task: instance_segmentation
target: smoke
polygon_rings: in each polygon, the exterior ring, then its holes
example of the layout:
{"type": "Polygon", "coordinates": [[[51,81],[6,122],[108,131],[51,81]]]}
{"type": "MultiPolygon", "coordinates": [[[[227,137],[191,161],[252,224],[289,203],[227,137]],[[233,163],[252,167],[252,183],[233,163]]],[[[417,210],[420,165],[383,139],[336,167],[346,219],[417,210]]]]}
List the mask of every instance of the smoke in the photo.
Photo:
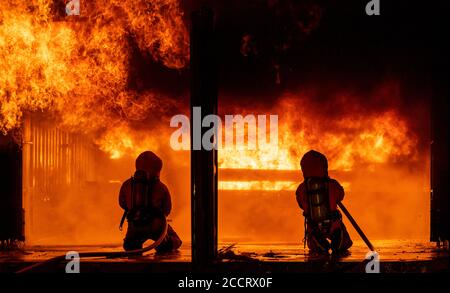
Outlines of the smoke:
{"type": "MultiPolygon", "coordinates": [[[[66,145],[61,143],[53,144],[53,138],[40,129],[33,133],[24,148],[25,159],[30,148],[38,144],[47,147],[35,150],[39,160],[25,160],[24,164],[32,166],[25,179],[38,184],[25,187],[25,193],[34,194],[33,205],[25,211],[31,215],[34,234],[27,238],[32,242],[55,243],[88,243],[118,241],[117,222],[121,212],[117,204],[119,184],[133,174],[134,159],[139,152],[150,149],[160,154],[166,162],[171,160],[184,171],[186,158],[168,151],[169,116],[182,112],[183,102],[180,96],[185,95],[184,86],[172,86],[177,79],[164,81],[172,88],[181,88],[178,92],[164,90],[161,79],[181,75],[189,59],[189,39],[179,1],[173,0],[81,1],[80,16],[65,16],[64,1],[43,0],[23,1],[1,1],[0,9],[0,131],[7,133],[27,130],[23,123],[31,118],[35,123],[41,120],[52,121],[44,128],[59,133],[74,135],[74,140],[66,145]],[[96,151],[97,160],[92,160],[89,166],[97,176],[93,178],[78,177],[75,185],[55,186],[54,178],[63,180],[74,165],[78,166],[76,148],[86,148],[79,141],[93,141],[101,152],[96,151]],[[69,155],[68,146],[74,147],[72,161],[67,160],[67,165],[56,168],[54,158],[58,152],[69,155]],[[58,146],[50,153],[50,146],[58,146]]],[[[174,215],[181,211],[180,202],[184,207],[189,188],[182,189],[174,188],[174,215]]],[[[167,176],[169,188],[177,183],[173,175],[163,172],[163,180],[167,176]]],[[[169,165],[166,170],[173,172],[179,171],[169,165]]],[[[18,143],[25,141],[21,135],[17,135],[18,143]]],[[[179,222],[188,227],[184,218],[179,222]]]]}
{"type": "MultiPolygon", "coordinates": [[[[301,90],[285,92],[272,105],[265,100],[249,105],[251,99],[242,99],[240,103],[222,103],[220,108],[222,113],[258,114],[279,115],[279,147],[270,154],[258,152],[219,152],[219,161],[224,168],[260,169],[268,175],[259,175],[260,180],[265,180],[292,183],[295,187],[272,191],[238,186],[235,190],[223,190],[219,192],[219,226],[221,239],[232,241],[287,242],[299,242],[303,237],[303,218],[295,198],[295,188],[303,180],[300,170],[299,162],[303,154],[311,148],[320,151],[328,157],[331,177],[337,179],[344,187],[346,194],[344,203],[369,236],[376,239],[417,238],[426,239],[429,232],[428,221],[430,183],[429,179],[428,110],[423,103],[428,94],[420,91],[421,98],[410,96],[404,84],[395,80],[388,80],[371,91],[364,92],[356,90],[327,91],[312,85],[301,90]],[[282,173],[263,171],[269,169],[284,171],[292,170],[289,179],[282,173]]],[[[228,181],[245,182],[254,179],[246,169],[238,179],[221,178],[228,181]]],[[[359,237],[349,223],[345,221],[352,237],[359,237]]]]}
{"type": "MultiPolygon", "coordinates": [[[[141,139],[150,138],[128,151],[113,159],[92,144],[92,140],[73,133],[70,140],[63,139],[60,145],[50,144],[55,132],[54,126],[32,128],[31,143],[24,146],[24,185],[24,195],[28,244],[40,244],[44,245],[57,244],[119,244],[125,236],[126,224],[122,233],[118,231],[119,222],[123,212],[118,203],[118,197],[121,184],[134,174],[136,154],[149,149],[153,151],[164,161],[160,180],[167,185],[172,197],[172,211],[169,217],[171,224],[184,241],[190,241],[190,201],[189,152],[176,152],[171,149],[169,143],[169,130],[161,128],[143,131],[141,139]],[[34,133],[42,133],[34,137],[34,133]]],[[[139,137],[139,131],[131,131],[133,136],[139,137]]]]}
{"type": "MultiPolygon", "coordinates": [[[[62,187],[39,199],[33,209],[38,221],[33,223],[37,230],[34,239],[46,243],[93,243],[120,242],[123,235],[116,231],[121,214],[117,199],[120,184],[134,173],[134,158],[143,150],[154,150],[165,161],[161,179],[169,186],[174,204],[172,216],[174,227],[183,239],[190,238],[189,171],[189,152],[174,152],[169,145],[170,130],[169,121],[172,115],[187,112],[185,72],[189,58],[189,41],[183,13],[188,9],[175,0],[146,1],[142,0],[83,1],[80,17],[68,17],[51,0],[21,1],[12,0],[0,3],[0,130],[4,133],[19,129],[28,113],[42,113],[53,120],[53,127],[85,137],[96,144],[99,160],[95,162],[97,178],[80,183],[72,189],[62,187]],[[174,94],[172,88],[182,89],[174,94]]],[[[218,31],[225,37],[220,49],[230,67],[222,66],[231,79],[222,78],[226,88],[221,95],[220,111],[225,114],[279,114],[280,150],[268,153],[228,151],[219,153],[220,168],[250,168],[296,171],[302,153],[313,148],[326,154],[336,177],[346,188],[345,203],[369,236],[379,238],[424,237],[428,230],[427,218],[429,193],[428,114],[423,102],[429,93],[425,90],[415,92],[410,80],[403,83],[399,77],[373,81],[370,73],[358,78],[344,74],[322,74],[343,65],[355,69],[356,75],[360,73],[357,63],[368,56],[344,58],[333,69],[327,62],[333,58],[340,60],[341,52],[331,38],[324,46],[311,45],[303,51],[306,43],[321,26],[326,16],[324,7],[311,1],[270,1],[245,5],[240,1],[222,1],[216,3],[218,31]],[[241,91],[247,90],[251,80],[262,92],[266,89],[262,84],[273,70],[276,74],[269,83],[283,86],[263,97],[231,95],[227,92],[236,83],[241,91]],[[226,37],[236,26],[240,27],[236,36],[226,37]],[[303,59],[295,60],[299,52],[303,52],[303,59]],[[290,88],[285,78],[297,86],[290,88]],[[337,80],[331,88],[329,79],[337,80]]],[[[302,218],[292,190],[275,191],[219,191],[219,238],[260,241],[299,241],[302,237],[302,218]]],[[[334,23],[328,20],[326,28],[334,34],[334,23]]],[[[298,184],[303,179],[298,172],[298,184]]]]}

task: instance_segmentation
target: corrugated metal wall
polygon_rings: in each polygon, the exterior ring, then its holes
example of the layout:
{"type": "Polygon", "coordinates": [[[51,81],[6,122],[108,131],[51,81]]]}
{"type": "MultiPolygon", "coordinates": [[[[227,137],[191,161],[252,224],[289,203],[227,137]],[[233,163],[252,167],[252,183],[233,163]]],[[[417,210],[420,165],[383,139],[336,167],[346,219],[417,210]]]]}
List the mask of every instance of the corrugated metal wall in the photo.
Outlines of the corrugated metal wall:
{"type": "Polygon", "coordinates": [[[46,209],[51,215],[53,202],[57,202],[60,197],[64,197],[65,191],[73,190],[85,182],[96,180],[95,164],[98,151],[90,140],[78,134],[68,133],[57,128],[54,124],[37,117],[28,117],[24,119],[23,136],[23,190],[25,214],[25,234],[27,238],[41,232],[41,217],[46,216],[46,209]]]}

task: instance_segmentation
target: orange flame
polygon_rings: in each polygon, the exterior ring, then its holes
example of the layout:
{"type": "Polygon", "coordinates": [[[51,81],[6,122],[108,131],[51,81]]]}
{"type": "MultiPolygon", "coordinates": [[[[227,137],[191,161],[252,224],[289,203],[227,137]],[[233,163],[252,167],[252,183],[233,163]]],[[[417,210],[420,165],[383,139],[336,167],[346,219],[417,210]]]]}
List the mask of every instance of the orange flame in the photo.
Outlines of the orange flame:
{"type": "Polygon", "coordinates": [[[226,146],[219,154],[219,165],[223,168],[294,170],[299,169],[299,160],[304,153],[312,148],[326,153],[330,161],[330,169],[351,171],[355,162],[371,164],[376,163],[383,163],[405,157],[414,158],[417,154],[417,139],[409,129],[407,122],[394,109],[380,112],[375,111],[371,113],[350,113],[346,116],[329,118],[325,120],[323,115],[312,105],[307,105],[304,97],[288,95],[282,98],[278,105],[274,106],[271,114],[279,114],[278,138],[279,142],[277,146],[267,145],[260,149],[254,150],[247,150],[240,148],[226,146]]]}
{"type": "MultiPolygon", "coordinates": [[[[19,127],[26,112],[44,111],[53,114],[59,125],[74,131],[92,134],[100,148],[114,158],[119,158],[127,154],[135,156],[142,150],[160,148],[162,139],[168,143],[171,129],[157,126],[158,135],[134,129],[133,122],[146,120],[150,111],[165,112],[161,100],[169,101],[151,91],[137,93],[128,88],[132,50],[131,38],[140,50],[149,54],[154,60],[169,68],[178,69],[185,67],[189,57],[188,35],[178,0],[107,0],[83,1],[80,17],[73,16],[58,20],[52,8],[53,0],[36,0],[28,1],[10,0],[0,2],[0,131],[5,133],[19,127]]],[[[326,154],[330,162],[330,169],[353,170],[359,164],[369,167],[379,164],[389,165],[393,162],[419,160],[417,138],[411,131],[405,118],[393,109],[366,111],[349,110],[343,115],[335,115],[330,108],[322,109],[307,102],[314,99],[302,94],[286,94],[279,102],[263,112],[279,115],[279,148],[267,148],[251,151],[226,147],[218,153],[220,168],[244,169],[299,170],[299,158],[309,149],[316,149],[326,154]]],[[[425,162],[412,172],[390,168],[389,175],[393,180],[381,188],[382,176],[363,170],[367,176],[379,176],[374,179],[351,178],[344,186],[356,194],[363,194],[369,185],[379,194],[383,194],[384,200],[377,203],[394,236],[407,229],[409,235],[425,235],[426,223],[421,221],[419,233],[415,232],[418,216],[423,214],[428,181],[425,162]],[[407,207],[409,214],[396,218],[385,210],[384,205],[396,206],[397,210],[407,207]]],[[[287,190],[292,196],[285,206],[275,208],[258,200],[255,206],[266,208],[271,216],[265,224],[276,223],[275,227],[265,227],[265,231],[296,231],[298,224],[286,222],[285,227],[280,227],[275,220],[288,210],[294,219],[298,212],[293,193],[295,181],[268,178],[264,180],[222,181],[219,186],[223,190],[287,190]]],[[[366,221],[374,232],[385,231],[384,220],[379,222],[379,211],[367,211],[366,221]]],[[[353,202],[361,208],[355,209],[362,215],[372,199],[361,197],[353,202]]],[[[233,208],[239,207],[241,212],[233,214],[240,215],[256,211],[251,204],[236,205],[233,200],[233,208]]],[[[242,108],[233,108],[231,114],[244,114],[242,108]]],[[[260,222],[252,227],[262,226],[260,222]]],[[[231,223],[228,218],[224,225],[231,223]]],[[[187,182],[183,186],[188,191],[187,182]]]]}
{"type": "Polygon", "coordinates": [[[183,14],[177,0],[144,1],[140,0],[111,1],[99,0],[85,3],[80,16],[65,17],[62,21],[55,21],[55,13],[52,9],[52,0],[19,1],[14,0],[0,2],[0,104],[0,130],[4,133],[20,126],[24,113],[31,111],[47,111],[55,114],[61,125],[73,130],[101,135],[107,128],[126,125],[130,120],[141,120],[146,118],[146,111],[156,108],[160,103],[160,97],[151,92],[135,93],[127,89],[127,80],[129,76],[129,61],[131,53],[130,38],[134,38],[142,51],[150,53],[153,59],[170,68],[179,69],[185,66],[189,57],[188,34],[182,18],[183,14]]]}

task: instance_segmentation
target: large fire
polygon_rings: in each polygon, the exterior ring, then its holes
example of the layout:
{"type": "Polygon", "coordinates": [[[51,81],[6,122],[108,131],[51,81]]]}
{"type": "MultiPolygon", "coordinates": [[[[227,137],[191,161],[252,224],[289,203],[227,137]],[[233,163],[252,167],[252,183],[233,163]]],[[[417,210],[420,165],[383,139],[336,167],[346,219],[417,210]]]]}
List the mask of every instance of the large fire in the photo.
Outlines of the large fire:
{"type": "MultiPolygon", "coordinates": [[[[136,55],[163,68],[178,70],[186,67],[189,59],[189,39],[179,0],[147,1],[143,0],[111,1],[107,0],[81,1],[80,15],[67,16],[65,12],[66,0],[37,0],[27,1],[0,1],[0,107],[0,132],[5,133],[24,129],[23,122],[36,111],[53,120],[52,133],[59,131],[81,134],[87,137],[112,158],[131,157],[146,149],[158,150],[158,139],[148,134],[148,124],[154,133],[159,131],[160,125],[151,122],[159,121],[169,108],[177,112],[178,103],[147,86],[132,85],[129,81],[134,81],[133,63],[136,55]]],[[[55,187],[55,181],[47,174],[54,174],[61,162],[71,163],[69,159],[54,163],[53,156],[42,142],[56,137],[57,143],[51,144],[62,147],[58,154],[75,155],[61,140],[64,134],[43,136],[46,132],[38,129],[28,129],[28,133],[33,130],[31,142],[17,134],[18,140],[24,143],[24,157],[29,158],[30,147],[35,153],[33,160],[24,160],[24,167],[34,166],[29,173],[24,173],[24,180],[31,183],[30,187],[24,186],[25,197],[33,196],[33,220],[26,222],[43,231],[51,231],[51,235],[61,235],[59,242],[75,242],[110,241],[118,236],[116,231],[101,232],[87,229],[93,223],[99,223],[94,208],[97,204],[87,204],[91,200],[102,201],[101,196],[92,189],[81,193],[93,195],[85,199],[87,206],[81,207],[78,227],[84,227],[85,233],[74,228],[74,220],[68,217],[73,206],[78,205],[77,196],[68,199],[68,191],[75,187],[55,187]],[[57,211],[52,218],[46,215],[48,209],[57,211]],[[63,236],[69,228],[73,235],[63,236]]],[[[104,173],[102,177],[112,177],[106,182],[118,182],[132,174],[132,159],[110,171],[99,166],[96,173],[104,173]]],[[[110,214],[114,209],[103,208],[105,221],[115,227],[116,219],[110,214]]],[[[50,236],[42,231],[27,236],[28,241],[35,242],[50,236]]],[[[106,205],[116,208],[116,189],[105,198],[106,205]]],[[[29,206],[25,209],[30,216],[31,210],[29,206]]],[[[88,184],[80,181],[79,186],[88,184]]],[[[74,175],[67,173],[69,179],[74,175]]],[[[68,164],[67,170],[73,170],[68,164]]]]}
{"type": "Polygon", "coordinates": [[[278,145],[255,150],[248,150],[234,146],[226,147],[221,151],[219,161],[220,167],[229,168],[295,170],[299,169],[299,157],[313,147],[327,154],[331,160],[330,168],[351,171],[356,161],[371,163],[383,163],[403,157],[414,159],[417,154],[415,147],[417,140],[414,134],[409,131],[407,123],[400,115],[393,110],[388,110],[380,112],[376,111],[372,113],[354,112],[347,113],[341,117],[335,117],[333,112],[320,113],[320,109],[306,103],[308,96],[298,95],[288,95],[282,99],[279,105],[269,110],[271,115],[275,113],[279,115],[279,141],[278,145]]]}
{"type": "MultiPolygon", "coordinates": [[[[111,171],[110,183],[118,183],[125,179],[119,176],[132,173],[133,159],[143,150],[151,149],[161,153],[165,162],[163,180],[167,179],[175,201],[180,208],[175,214],[176,225],[183,226],[181,237],[189,239],[189,178],[188,153],[170,150],[170,135],[174,130],[169,127],[169,116],[179,111],[187,112],[187,107],[153,90],[140,90],[129,86],[132,70],[130,62],[135,49],[165,67],[174,70],[186,68],[189,57],[189,39],[180,4],[177,0],[107,0],[83,1],[80,17],[59,15],[52,0],[19,1],[11,0],[0,2],[0,130],[5,133],[21,127],[27,113],[42,112],[51,117],[58,128],[89,136],[100,150],[125,167],[126,172],[111,171]],[[151,132],[144,124],[150,122],[151,132]]],[[[411,119],[397,109],[394,103],[383,108],[364,105],[364,98],[346,93],[330,97],[327,103],[321,103],[316,95],[305,92],[290,92],[283,95],[274,102],[256,104],[251,109],[237,105],[221,105],[222,114],[263,114],[278,115],[278,145],[248,151],[239,146],[227,146],[219,151],[219,180],[220,238],[280,241],[299,241],[302,237],[302,219],[293,193],[302,179],[299,167],[300,157],[311,148],[327,154],[330,164],[330,174],[341,182],[347,192],[346,203],[369,234],[379,238],[390,237],[423,237],[427,235],[428,191],[428,158],[411,126],[411,119]],[[258,176],[251,175],[258,171],[258,176]]],[[[81,242],[121,241],[116,230],[98,234],[93,227],[87,234],[80,233],[81,242]]],[[[104,213],[84,207],[87,213],[79,212],[86,225],[99,222],[100,215],[115,228],[118,218],[110,218],[108,208],[104,213]]],[[[399,92],[386,90],[382,84],[380,92],[370,94],[376,97],[380,95],[395,100],[399,92]]],[[[116,207],[116,193],[103,198],[102,204],[116,207]]],[[[63,218],[64,213],[59,213],[61,223],[74,222],[63,218]]],[[[41,223],[50,224],[54,219],[42,219],[41,223]]],[[[68,209],[72,208],[70,200],[63,206],[68,209]]]]}
{"type": "MultiPolygon", "coordinates": [[[[371,236],[377,238],[390,237],[425,238],[429,227],[426,218],[428,209],[429,179],[428,171],[429,158],[412,126],[423,118],[409,116],[396,108],[395,102],[400,96],[398,85],[387,83],[380,86],[379,92],[371,93],[364,99],[354,94],[338,93],[333,98],[316,102],[319,98],[309,92],[287,93],[272,105],[257,104],[254,109],[239,109],[241,114],[259,111],[265,114],[279,114],[278,145],[256,150],[247,150],[241,147],[225,147],[219,154],[219,188],[222,192],[219,227],[226,238],[235,241],[246,234],[246,240],[275,241],[282,239],[299,241],[303,238],[301,226],[302,216],[295,200],[294,192],[302,179],[299,162],[303,154],[313,148],[328,155],[330,176],[338,180],[346,191],[345,203],[371,236]],[[371,103],[378,100],[384,101],[384,107],[374,107],[371,103]],[[228,218],[231,212],[233,219],[228,218]],[[409,223],[415,223],[414,228],[409,223]],[[239,206],[232,203],[239,202],[239,206]]],[[[232,111],[229,106],[225,105],[225,111],[232,111]]],[[[352,237],[358,236],[351,230],[352,237]]]]}
{"type": "Polygon", "coordinates": [[[47,111],[57,114],[61,125],[73,130],[100,133],[99,137],[102,142],[112,129],[126,127],[129,121],[143,120],[151,108],[158,112],[161,97],[153,92],[146,91],[137,93],[126,84],[130,75],[131,40],[138,44],[139,49],[150,54],[155,61],[160,62],[169,68],[179,69],[185,67],[189,56],[189,46],[187,30],[182,19],[183,15],[177,0],[146,1],[142,0],[114,1],[101,0],[93,1],[82,1],[81,16],[57,16],[57,11],[53,0],[36,0],[34,1],[1,1],[0,6],[0,69],[2,73],[0,77],[0,130],[5,132],[20,126],[23,113],[27,111],[47,111]]]}

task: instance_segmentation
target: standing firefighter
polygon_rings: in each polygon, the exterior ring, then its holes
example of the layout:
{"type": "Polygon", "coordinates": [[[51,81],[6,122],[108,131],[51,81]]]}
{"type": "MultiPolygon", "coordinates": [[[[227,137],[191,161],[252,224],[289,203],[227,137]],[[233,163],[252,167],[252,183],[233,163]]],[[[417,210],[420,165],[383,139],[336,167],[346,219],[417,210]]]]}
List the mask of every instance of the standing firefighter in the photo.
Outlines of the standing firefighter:
{"type": "Polygon", "coordinates": [[[337,208],[338,203],[342,201],[344,197],[344,189],[337,181],[328,177],[328,165],[327,158],[322,154],[316,151],[312,150],[304,155],[300,163],[303,174],[304,180],[299,186],[296,191],[296,198],[305,218],[305,228],[306,242],[311,252],[327,253],[331,247],[333,253],[344,252],[352,246],[352,241],[343,223],[341,214],[337,208]]]}
{"type": "MultiPolygon", "coordinates": [[[[128,228],[123,246],[126,251],[132,250],[141,249],[144,242],[150,239],[155,240],[159,238],[164,229],[164,218],[170,214],[171,210],[171,197],[168,188],[159,179],[162,163],[161,159],[151,151],[147,151],[140,154],[136,160],[136,170],[134,176],[123,183],[120,190],[119,199],[119,204],[125,211],[126,218],[128,222],[128,228]]],[[[159,246],[156,247],[156,251],[161,252],[176,250],[180,247],[182,242],[171,226],[169,224],[166,236],[159,246]]]]}

